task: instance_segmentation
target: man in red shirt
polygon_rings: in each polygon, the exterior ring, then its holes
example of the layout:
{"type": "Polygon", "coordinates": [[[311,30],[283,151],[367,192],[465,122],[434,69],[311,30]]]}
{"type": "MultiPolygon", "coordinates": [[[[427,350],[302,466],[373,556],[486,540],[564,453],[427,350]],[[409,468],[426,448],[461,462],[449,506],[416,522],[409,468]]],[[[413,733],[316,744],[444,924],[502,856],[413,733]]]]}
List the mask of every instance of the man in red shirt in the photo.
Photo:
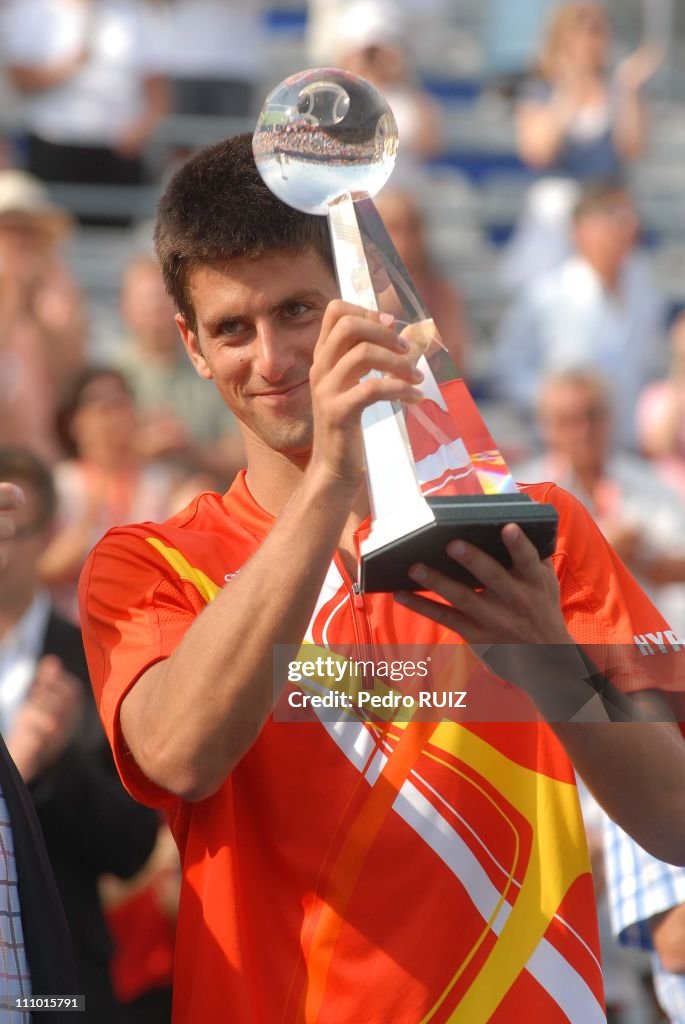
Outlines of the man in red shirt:
{"type": "MultiPolygon", "coordinates": [[[[417,402],[419,378],[389,318],[339,301],[324,219],[302,215],[277,201],[258,178],[248,137],[237,137],[198,154],[177,172],[160,204],[155,243],[188,354],[200,377],[213,381],[241,425],[249,466],[224,496],[204,493],[170,521],[111,530],[90,557],[80,582],[83,624],[94,689],[124,783],[140,800],[165,809],[181,853],[183,872],[175,970],[174,1024],[210,1021],[402,1024],[528,1020],[594,1022],[605,1020],[592,887],[571,759],[609,812],[657,855],[685,862],[685,834],[673,824],[685,818],[685,747],[674,724],[502,722],[462,724],[454,720],[373,722],[354,715],[289,724],[272,718],[275,644],[453,645],[456,690],[508,692],[473,655],[469,645],[511,645],[497,669],[509,682],[524,688],[553,722],[561,700],[570,717],[603,712],[576,643],[620,650],[648,632],[667,643],[668,629],[577,503],[551,484],[530,486],[531,497],[555,503],[560,517],[558,550],[545,564],[516,525],[502,531],[514,565],[508,572],[483,552],[455,542],[446,551],[484,583],[477,592],[418,565],[413,579],[433,595],[360,594],[355,582],[359,540],[369,528],[359,420],[363,409],[378,399],[417,402]],[[360,381],[371,368],[385,375],[360,381]]],[[[628,670],[626,686],[647,685],[628,670]]]]}

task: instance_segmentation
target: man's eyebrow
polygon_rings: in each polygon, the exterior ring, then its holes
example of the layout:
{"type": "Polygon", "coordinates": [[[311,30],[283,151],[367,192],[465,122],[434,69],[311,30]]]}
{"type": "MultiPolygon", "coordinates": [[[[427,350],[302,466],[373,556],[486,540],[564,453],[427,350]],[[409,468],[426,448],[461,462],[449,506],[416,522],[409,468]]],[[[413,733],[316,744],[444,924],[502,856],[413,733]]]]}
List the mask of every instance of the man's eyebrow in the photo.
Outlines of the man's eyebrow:
{"type": "Polygon", "coordinates": [[[323,293],[316,289],[309,288],[305,288],[289,294],[270,307],[270,312],[276,312],[286,306],[295,304],[308,300],[317,303],[327,304],[329,300],[323,293]]]}
{"type": "Polygon", "coordinates": [[[223,325],[233,322],[237,323],[245,318],[238,314],[219,314],[215,316],[209,316],[202,320],[202,325],[209,333],[214,334],[219,332],[223,325]]]}
{"type": "MultiPolygon", "coordinates": [[[[300,302],[309,301],[319,305],[328,305],[329,298],[317,289],[303,288],[283,297],[269,307],[269,313],[273,314],[278,312],[286,307],[300,302]]],[[[245,315],[238,313],[220,313],[202,320],[202,324],[206,331],[212,334],[219,333],[224,324],[239,323],[245,319],[245,315]]]]}

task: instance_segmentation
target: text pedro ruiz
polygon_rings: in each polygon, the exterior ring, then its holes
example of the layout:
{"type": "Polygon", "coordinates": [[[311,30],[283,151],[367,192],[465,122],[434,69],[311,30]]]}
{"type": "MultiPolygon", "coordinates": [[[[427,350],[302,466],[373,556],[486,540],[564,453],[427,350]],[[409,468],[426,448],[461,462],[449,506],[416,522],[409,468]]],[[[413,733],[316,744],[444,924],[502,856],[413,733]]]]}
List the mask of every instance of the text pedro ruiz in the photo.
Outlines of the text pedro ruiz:
{"type": "Polygon", "coordinates": [[[308,660],[295,660],[288,663],[288,682],[295,683],[310,681],[324,685],[325,692],[307,692],[303,690],[293,690],[287,694],[288,703],[292,709],[313,708],[338,708],[342,709],[367,708],[371,709],[426,708],[453,708],[466,707],[466,691],[430,690],[417,690],[410,695],[391,690],[379,693],[365,684],[351,692],[327,688],[348,682],[352,679],[368,681],[376,680],[385,683],[395,683],[426,679],[429,674],[430,657],[422,661],[376,661],[370,660],[350,661],[330,656],[319,656],[308,660]]]}

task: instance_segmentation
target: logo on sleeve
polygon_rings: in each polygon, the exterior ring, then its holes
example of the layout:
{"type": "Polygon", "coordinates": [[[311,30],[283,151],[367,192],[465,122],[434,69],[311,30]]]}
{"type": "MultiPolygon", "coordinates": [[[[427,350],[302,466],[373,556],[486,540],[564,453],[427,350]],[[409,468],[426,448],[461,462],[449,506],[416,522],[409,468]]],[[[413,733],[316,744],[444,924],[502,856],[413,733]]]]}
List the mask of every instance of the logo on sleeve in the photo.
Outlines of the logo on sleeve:
{"type": "Polygon", "coordinates": [[[685,640],[681,639],[673,631],[667,630],[662,632],[650,633],[634,635],[633,639],[635,644],[644,656],[659,654],[665,654],[679,651],[685,647],[685,640]]]}

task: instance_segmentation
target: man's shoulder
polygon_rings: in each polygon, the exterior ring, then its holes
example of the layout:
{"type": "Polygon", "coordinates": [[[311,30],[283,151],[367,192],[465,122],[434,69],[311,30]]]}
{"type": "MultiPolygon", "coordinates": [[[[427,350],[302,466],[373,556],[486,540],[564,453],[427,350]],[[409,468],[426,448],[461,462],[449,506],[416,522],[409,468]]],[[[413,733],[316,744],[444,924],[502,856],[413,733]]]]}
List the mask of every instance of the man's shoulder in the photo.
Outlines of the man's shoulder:
{"type": "Polygon", "coordinates": [[[518,484],[520,492],[535,501],[543,503],[548,502],[555,504],[555,500],[559,500],[563,500],[563,495],[566,493],[552,481],[547,480],[545,481],[531,483],[523,482],[518,484]],[[561,499],[558,497],[562,495],[561,499]]]}
{"type": "Polygon", "coordinates": [[[587,546],[592,547],[601,536],[600,532],[589,512],[575,496],[553,481],[518,484],[522,493],[527,495],[534,501],[551,504],[556,510],[559,516],[559,524],[556,550],[557,556],[573,550],[578,553],[584,550],[587,546]]]}
{"type": "Polygon", "coordinates": [[[195,551],[212,547],[217,540],[225,542],[231,535],[238,524],[227,508],[220,494],[210,491],[199,493],[183,508],[164,521],[159,522],[147,521],[117,526],[110,529],[92,549],[84,567],[81,578],[90,575],[96,562],[116,561],[119,566],[119,573],[124,579],[128,571],[132,573],[143,568],[149,557],[157,561],[156,555],[175,552],[180,557],[182,552],[195,551]]]}
{"type": "Polygon", "coordinates": [[[100,544],[110,536],[133,536],[170,533],[177,531],[202,531],[219,521],[225,522],[230,520],[230,513],[223,501],[222,496],[215,491],[203,491],[196,495],[182,508],[161,522],[145,521],[112,527],[103,538],[100,544]]]}

